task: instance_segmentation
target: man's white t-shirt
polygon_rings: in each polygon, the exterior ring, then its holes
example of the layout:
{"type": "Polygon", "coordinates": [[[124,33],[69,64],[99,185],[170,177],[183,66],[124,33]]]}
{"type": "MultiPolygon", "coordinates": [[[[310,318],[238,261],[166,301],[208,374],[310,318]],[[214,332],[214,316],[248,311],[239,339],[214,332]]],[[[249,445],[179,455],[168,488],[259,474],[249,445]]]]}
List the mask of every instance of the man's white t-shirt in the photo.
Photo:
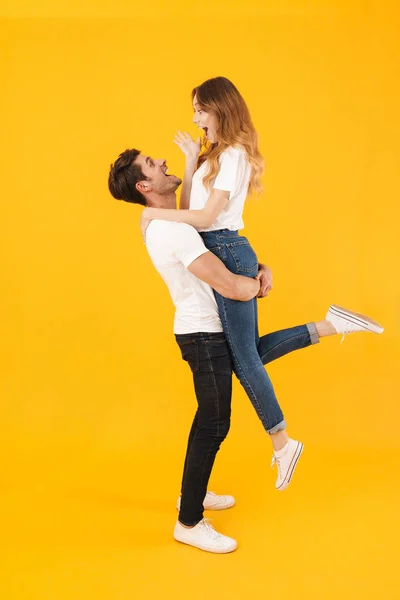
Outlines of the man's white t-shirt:
{"type": "Polygon", "coordinates": [[[179,334],[202,332],[219,332],[223,331],[214,294],[211,287],[196,277],[188,270],[188,266],[196,259],[208,251],[198,233],[192,226],[182,223],[171,222],[160,220],[152,220],[146,231],[146,246],[153,264],[167,285],[174,304],[176,308],[174,323],[174,333],[179,334]]]}
{"type": "Polygon", "coordinates": [[[204,187],[202,181],[209,167],[205,160],[198,170],[193,174],[190,198],[190,209],[199,210],[204,208],[209,198],[212,188],[230,192],[229,202],[225,208],[210,228],[204,229],[199,229],[199,231],[213,231],[221,229],[228,229],[232,231],[243,229],[244,225],[242,216],[251,174],[251,169],[246,152],[243,148],[230,146],[220,155],[219,159],[220,169],[209,190],[204,187]]]}

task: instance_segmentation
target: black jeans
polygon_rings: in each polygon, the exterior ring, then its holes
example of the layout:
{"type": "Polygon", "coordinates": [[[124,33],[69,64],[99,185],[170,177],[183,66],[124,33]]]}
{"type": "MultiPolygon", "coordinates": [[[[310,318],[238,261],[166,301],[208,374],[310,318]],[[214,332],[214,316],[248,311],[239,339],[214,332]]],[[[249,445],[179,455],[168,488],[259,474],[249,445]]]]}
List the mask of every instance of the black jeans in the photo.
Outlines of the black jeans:
{"type": "MultiPolygon", "coordinates": [[[[183,359],[188,362],[192,371],[198,407],[190,432],[183,472],[181,505],[179,519],[186,526],[196,525],[203,517],[203,503],[209,479],[216,455],[229,430],[230,424],[233,362],[224,333],[195,333],[191,334],[180,334],[175,336],[180,347],[183,359]]],[[[314,322],[303,325],[289,328],[270,333],[259,338],[257,348],[258,355],[264,365],[293,351],[318,343],[319,339],[314,322]]]]}
{"type": "Polygon", "coordinates": [[[224,333],[195,333],[176,335],[176,339],[180,347],[183,359],[187,361],[192,371],[198,406],[190,432],[183,473],[181,505],[179,516],[180,522],[187,526],[196,525],[203,517],[203,503],[215,458],[222,442],[226,437],[230,427],[233,364],[224,333]]]}

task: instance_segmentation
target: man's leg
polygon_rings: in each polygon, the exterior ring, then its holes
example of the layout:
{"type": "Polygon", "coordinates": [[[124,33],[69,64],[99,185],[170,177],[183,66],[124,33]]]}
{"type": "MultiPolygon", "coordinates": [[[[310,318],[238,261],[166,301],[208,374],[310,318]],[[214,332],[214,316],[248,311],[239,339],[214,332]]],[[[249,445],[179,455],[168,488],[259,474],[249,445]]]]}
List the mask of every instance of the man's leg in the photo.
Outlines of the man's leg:
{"type": "Polygon", "coordinates": [[[232,361],[225,338],[223,334],[205,334],[176,336],[181,349],[183,358],[187,361],[192,369],[198,407],[189,438],[182,485],[182,495],[179,521],[186,526],[193,526],[203,519],[203,502],[207,490],[207,486],[216,455],[222,442],[228,433],[230,424],[230,412],[232,385],[232,361]]]}
{"type": "Polygon", "coordinates": [[[187,446],[187,449],[185,457],[183,472],[181,484],[181,493],[182,495],[183,484],[185,477],[186,471],[187,469],[188,457],[190,453],[190,449],[197,429],[198,419],[197,415],[199,411],[197,411],[193,420],[189,435],[187,446]]]}

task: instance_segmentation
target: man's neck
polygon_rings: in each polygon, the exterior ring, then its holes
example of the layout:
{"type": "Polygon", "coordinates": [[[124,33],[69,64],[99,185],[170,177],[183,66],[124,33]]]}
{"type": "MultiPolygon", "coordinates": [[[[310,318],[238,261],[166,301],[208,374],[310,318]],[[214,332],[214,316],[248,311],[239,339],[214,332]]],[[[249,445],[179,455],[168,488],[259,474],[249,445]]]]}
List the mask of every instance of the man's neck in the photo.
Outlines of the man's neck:
{"type": "Polygon", "coordinates": [[[147,207],[157,208],[172,209],[176,209],[176,193],[172,193],[168,195],[156,195],[152,197],[147,197],[147,207]]]}

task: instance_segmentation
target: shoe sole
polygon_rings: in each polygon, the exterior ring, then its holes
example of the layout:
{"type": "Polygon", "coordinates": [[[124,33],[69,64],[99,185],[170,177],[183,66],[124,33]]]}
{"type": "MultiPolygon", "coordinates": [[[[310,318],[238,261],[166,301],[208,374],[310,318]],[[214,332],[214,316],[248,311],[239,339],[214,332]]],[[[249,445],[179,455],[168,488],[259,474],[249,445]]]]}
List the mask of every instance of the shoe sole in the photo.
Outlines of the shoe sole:
{"type": "Polygon", "coordinates": [[[380,334],[385,330],[378,322],[363,314],[354,312],[352,311],[337,305],[331,305],[328,312],[330,312],[334,315],[345,319],[361,327],[367,331],[370,331],[375,333],[380,334]]]}
{"type": "Polygon", "coordinates": [[[237,545],[233,548],[227,549],[216,549],[207,547],[200,544],[195,544],[188,541],[181,540],[177,538],[174,536],[175,541],[201,550],[204,551],[211,553],[221,554],[225,554],[230,553],[236,550],[238,546],[237,545]]]}
{"type": "Polygon", "coordinates": [[[213,507],[209,506],[209,507],[204,506],[204,510],[209,510],[216,511],[225,510],[233,507],[234,505],[235,507],[235,502],[232,502],[234,503],[224,506],[219,506],[213,507]]]}
{"type": "Polygon", "coordinates": [[[298,463],[300,457],[303,451],[303,444],[300,442],[298,442],[298,445],[294,454],[288,470],[283,482],[280,486],[276,488],[278,491],[282,491],[287,488],[291,481],[294,472],[298,463]]]}

